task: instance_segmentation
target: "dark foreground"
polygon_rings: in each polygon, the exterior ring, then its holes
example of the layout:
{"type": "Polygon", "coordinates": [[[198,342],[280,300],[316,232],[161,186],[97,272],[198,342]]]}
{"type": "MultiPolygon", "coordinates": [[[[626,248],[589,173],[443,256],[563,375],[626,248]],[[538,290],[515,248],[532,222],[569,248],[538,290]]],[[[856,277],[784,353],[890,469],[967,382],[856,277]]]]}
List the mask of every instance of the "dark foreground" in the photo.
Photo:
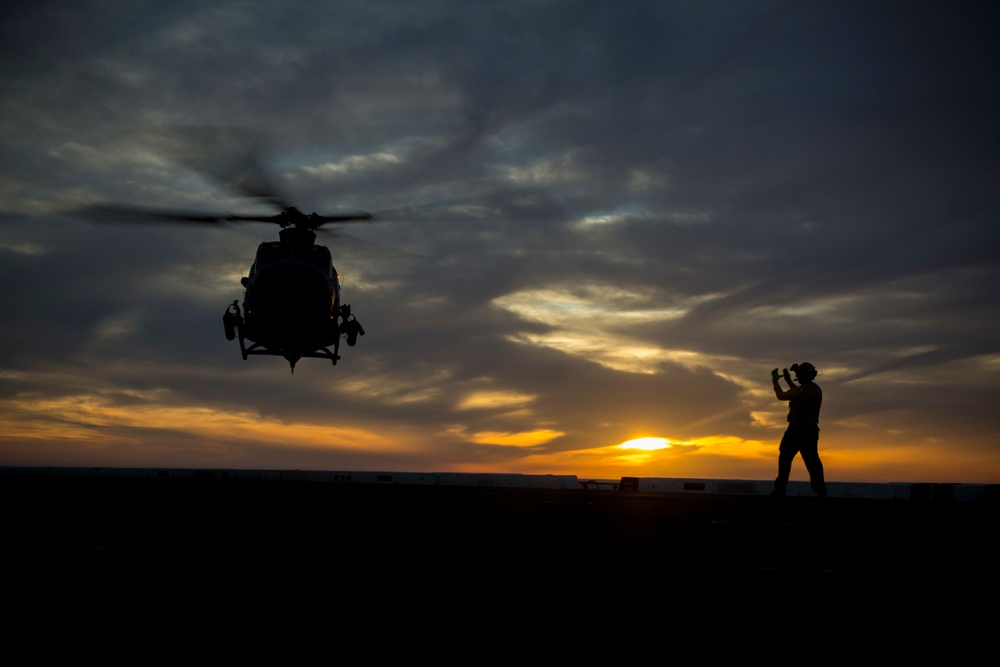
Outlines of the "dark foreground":
{"type": "Polygon", "coordinates": [[[810,614],[819,605],[879,606],[891,614],[914,613],[913,604],[957,609],[986,598],[995,610],[997,506],[993,503],[941,503],[881,500],[788,498],[724,495],[643,494],[605,490],[538,490],[296,482],[66,478],[2,478],[3,552],[7,601],[60,609],[96,600],[139,614],[180,604],[191,613],[230,615],[264,607],[271,613],[297,614],[306,609],[347,608],[380,616],[405,608],[413,621],[433,609],[485,609],[501,604],[522,608],[620,610],[653,606],[661,615],[710,606],[747,610],[778,603],[810,614]]]}

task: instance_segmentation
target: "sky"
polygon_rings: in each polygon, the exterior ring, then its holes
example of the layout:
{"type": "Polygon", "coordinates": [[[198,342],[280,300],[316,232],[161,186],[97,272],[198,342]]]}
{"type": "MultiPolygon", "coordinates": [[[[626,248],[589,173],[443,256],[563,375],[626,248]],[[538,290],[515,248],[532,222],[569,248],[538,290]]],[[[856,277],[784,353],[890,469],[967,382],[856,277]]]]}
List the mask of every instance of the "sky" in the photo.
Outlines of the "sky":
{"type": "MultiPolygon", "coordinates": [[[[515,0],[484,2],[367,0],[362,2],[41,0],[3,8],[0,108],[0,465],[495,472],[616,477],[773,478],[787,407],[771,390],[770,370],[809,360],[824,392],[820,445],[828,481],[1000,483],[1000,40],[1000,12],[992,2],[765,0],[747,2],[515,0]],[[223,166],[253,152],[289,201],[306,212],[372,211],[375,223],[331,228],[318,239],[331,249],[344,294],[367,333],[338,363],[303,358],[292,373],[281,357],[242,357],[221,323],[260,242],[276,239],[276,225],[190,225],[82,218],[81,207],[107,205],[241,213],[274,212],[172,157],[162,137],[197,137],[203,160],[223,166]]],[[[792,479],[807,478],[799,459],[792,479]]]]}

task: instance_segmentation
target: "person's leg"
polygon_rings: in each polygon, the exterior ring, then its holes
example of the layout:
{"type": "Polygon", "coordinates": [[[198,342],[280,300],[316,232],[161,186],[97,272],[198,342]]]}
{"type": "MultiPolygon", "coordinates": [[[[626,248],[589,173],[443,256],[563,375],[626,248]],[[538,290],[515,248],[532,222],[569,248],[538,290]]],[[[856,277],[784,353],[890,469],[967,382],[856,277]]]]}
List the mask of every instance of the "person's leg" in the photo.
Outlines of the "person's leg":
{"type": "Polygon", "coordinates": [[[810,481],[812,489],[818,496],[823,497],[827,496],[827,490],[825,486],[824,471],[823,465],[818,453],[818,441],[819,429],[816,427],[814,436],[811,431],[806,438],[805,436],[800,445],[800,451],[810,477],[810,481]]]}
{"type": "Polygon", "coordinates": [[[789,478],[793,461],[795,456],[799,452],[790,428],[784,434],[779,447],[778,470],[778,475],[774,483],[774,490],[771,495],[780,496],[784,496],[789,478]]]}

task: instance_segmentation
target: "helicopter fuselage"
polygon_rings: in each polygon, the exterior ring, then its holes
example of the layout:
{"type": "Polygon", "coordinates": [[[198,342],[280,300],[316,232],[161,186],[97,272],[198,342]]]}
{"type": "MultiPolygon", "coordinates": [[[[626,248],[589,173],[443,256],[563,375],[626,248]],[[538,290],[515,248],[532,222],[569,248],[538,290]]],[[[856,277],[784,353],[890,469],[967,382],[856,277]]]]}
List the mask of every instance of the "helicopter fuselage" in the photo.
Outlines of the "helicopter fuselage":
{"type": "Polygon", "coordinates": [[[244,333],[246,338],[271,349],[279,350],[297,347],[313,349],[333,344],[339,336],[337,321],[340,298],[340,285],[327,248],[318,245],[302,246],[278,242],[265,242],[259,246],[254,263],[250,269],[244,296],[244,333]]]}
{"type": "Polygon", "coordinates": [[[290,227],[281,230],[280,240],[261,243],[247,277],[242,281],[245,288],[242,315],[234,302],[225,316],[227,338],[231,339],[238,333],[244,358],[251,354],[265,354],[283,356],[290,362],[293,372],[296,361],[302,357],[329,358],[335,365],[339,357],[339,344],[342,334],[347,336],[349,345],[355,345],[358,335],[365,333],[350,312],[350,306],[342,306],[340,281],[329,251],[325,246],[314,244],[315,234],[309,230],[290,227]],[[248,348],[244,339],[253,343],[248,348]]]}

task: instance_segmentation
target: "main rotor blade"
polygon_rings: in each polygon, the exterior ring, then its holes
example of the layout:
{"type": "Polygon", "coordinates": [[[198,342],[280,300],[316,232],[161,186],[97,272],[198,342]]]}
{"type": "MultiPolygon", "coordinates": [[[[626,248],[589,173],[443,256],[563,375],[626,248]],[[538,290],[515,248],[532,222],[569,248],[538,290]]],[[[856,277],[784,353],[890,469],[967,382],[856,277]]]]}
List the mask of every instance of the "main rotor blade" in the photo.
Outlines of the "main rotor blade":
{"type": "Polygon", "coordinates": [[[129,138],[157,154],[209,179],[238,194],[260,199],[281,210],[289,208],[290,202],[263,165],[262,156],[264,152],[263,137],[260,133],[246,128],[219,126],[189,126],[169,128],[133,130],[126,134],[129,138]]]}
{"type": "Polygon", "coordinates": [[[372,216],[366,212],[362,211],[333,215],[304,214],[292,207],[275,216],[253,216],[229,215],[224,219],[232,221],[244,221],[273,222],[283,227],[292,226],[314,230],[327,223],[338,223],[371,222],[372,216]]]}
{"type": "Polygon", "coordinates": [[[277,215],[267,216],[251,216],[229,215],[224,216],[224,221],[241,222],[256,222],[273,223],[281,225],[283,217],[282,213],[277,215]]]}
{"type": "Polygon", "coordinates": [[[110,223],[128,223],[138,221],[169,222],[184,222],[206,224],[217,224],[225,221],[225,215],[216,213],[149,208],[147,207],[108,205],[94,205],[75,211],[75,215],[95,222],[110,223]]]}
{"type": "Polygon", "coordinates": [[[125,223],[139,221],[195,223],[206,224],[217,224],[225,222],[257,222],[277,224],[282,227],[295,226],[311,229],[316,229],[325,224],[338,224],[373,221],[369,213],[361,211],[332,215],[304,214],[293,208],[287,209],[276,215],[241,215],[123,205],[94,205],[75,210],[76,216],[95,222],[125,223]]]}
{"type": "Polygon", "coordinates": [[[377,211],[372,215],[376,221],[463,221],[493,219],[541,219],[559,216],[564,212],[562,205],[554,199],[549,192],[536,188],[511,188],[488,193],[478,196],[454,198],[428,202],[377,211]]]}
{"type": "Polygon", "coordinates": [[[314,213],[309,216],[310,220],[316,220],[318,224],[335,223],[349,223],[362,222],[371,223],[373,220],[373,215],[363,211],[335,215],[325,216],[318,215],[314,213]]]}

